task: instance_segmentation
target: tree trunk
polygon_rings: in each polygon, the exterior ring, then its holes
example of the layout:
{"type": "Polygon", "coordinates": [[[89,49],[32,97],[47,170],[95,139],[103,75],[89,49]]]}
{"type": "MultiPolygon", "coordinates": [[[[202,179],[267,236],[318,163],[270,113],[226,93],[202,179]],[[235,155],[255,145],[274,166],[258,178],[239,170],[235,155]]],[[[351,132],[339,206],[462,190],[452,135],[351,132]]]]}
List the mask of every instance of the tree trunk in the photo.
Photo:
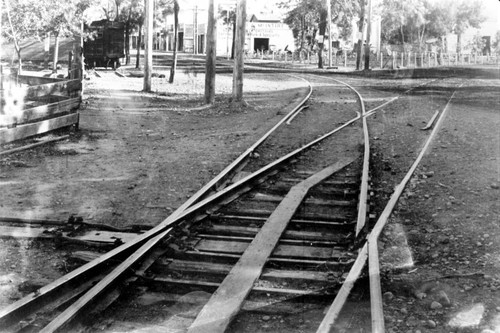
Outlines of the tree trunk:
{"type": "Polygon", "coordinates": [[[22,74],[22,63],[21,52],[21,48],[18,42],[12,21],[11,16],[10,10],[9,1],[5,1],[7,16],[11,30],[15,48],[18,58],[18,74],[22,74]]]}
{"type": "Polygon", "coordinates": [[[151,83],[153,64],[153,15],[154,0],[145,0],[145,48],[144,59],[145,59],[143,87],[143,91],[147,92],[151,92],[151,83]]]}
{"type": "Polygon", "coordinates": [[[319,43],[318,57],[318,68],[323,68],[323,51],[324,47],[325,37],[327,22],[327,11],[323,9],[322,9],[320,13],[319,35],[321,39],[323,39],[321,43],[319,43]]]}
{"type": "Polygon", "coordinates": [[[403,25],[400,26],[401,37],[403,48],[404,48],[405,39],[404,38],[404,32],[403,25]]]}
{"type": "Polygon", "coordinates": [[[461,52],[461,33],[457,33],[457,43],[456,50],[457,54],[460,54],[461,52]]]}
{"type": "Polygon", "coordinates": [[[208,20],[206,40],[206,66],[205,74],[205,103],[210,104],[214,103],[215,99],[215,85],[216,63],[216,48],[217,24],[216,17],[214,11],[214,0],[209,0],[208,16],[208,20]]]}
{"type": "Polygon", "coordinates": [[[131,13],[131,9],[129,9],[129,13],[128,18],[126,22],[125,29],[125,49],[126,65],[129,65],[130,61],[130,29],[131,13]]]}
{"type": "Polygon", "coordinates": [[[18,75],[21,75],[23,70],[22,68],[22,64],[21,49],[17,43],[15,43],[15,49],[17,54],[18,60],[18,75]]]}
{"type": "Polygon", "coordinates": [[[235,46],[236,34],[236,20],[233,20],[233,27],[232,42],[231,55],[231,59],[234,59],[235,46]]]}
{"type": "Polygon", "coordinates": [[[179,7],[178,0],[174,0],[174,45],[173,56],[173,60],[170,72],[169,83],[173,83],[174,81],[175,74],[177,62],[177,58],[178,38],[178,21],[179,7]]]}
{"type": "Polygon", "coordinates": [[[142,24],[139,24],[138,30],[137,47],[136,60],[136,64],[135,68],[138,69],[140,68],[140,52],[142,41],[142,24]]]}
{"type": "Polygon", "coordinates": [[[301,18],[301,31],[300,48],[300,52],[299,54],[301,63],[303,61],[302,56],[302,52],[304,48],[305,40],[305,16],[304,14],[301,18]]]}

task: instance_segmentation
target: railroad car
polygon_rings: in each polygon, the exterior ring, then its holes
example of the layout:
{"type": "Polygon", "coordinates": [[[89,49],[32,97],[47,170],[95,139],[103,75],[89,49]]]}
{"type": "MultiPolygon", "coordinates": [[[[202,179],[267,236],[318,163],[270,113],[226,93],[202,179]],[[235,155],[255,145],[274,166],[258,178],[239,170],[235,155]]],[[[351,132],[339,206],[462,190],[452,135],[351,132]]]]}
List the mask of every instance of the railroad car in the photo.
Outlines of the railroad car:
{"type": "Polygon", "coordinates": [[[86,38],[84,42],[84,52],[85,64],[87,68],[102,67],[111,67],[115,69],[120,66],[120,60],[118,59],[125,57],[125,24],[122,22],[118,22],[106,20],[102,20],[96,21],[85,27],[86,34],[86,38]]]}

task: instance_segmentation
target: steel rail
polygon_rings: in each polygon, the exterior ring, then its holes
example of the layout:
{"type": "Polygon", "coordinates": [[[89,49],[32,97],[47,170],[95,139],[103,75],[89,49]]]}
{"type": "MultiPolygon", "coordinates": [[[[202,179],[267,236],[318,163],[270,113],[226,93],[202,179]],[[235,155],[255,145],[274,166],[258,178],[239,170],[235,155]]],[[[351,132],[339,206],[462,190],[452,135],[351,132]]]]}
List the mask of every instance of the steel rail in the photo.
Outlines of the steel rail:
{"type": "Polygon", "coordinates": [[[336,79],[313,74],[309,74],[309,75],[328,79],[332,80],[345,86],[352,90],[356,95],[358,99],[360,105],[363,131],[364,142],[363,163],[362,171],[361,184],[359,198],[356,231],[355,235],[358,236],[360,232],[364,227],[366,223],[367,209],[368,188],[369,168],[369,158],[370,154],[369,137],[367,124],[366,119],[366,112],[365,108],[364,101],[360,93],[353,87],[347,83],[336,79]]]}
{"type": "MultiPolygon", "coordinates": [[[[361,250],[355,263],[351,269],[346,280],[348,282],[343,284],[340,290],[326,314],[316,333],[329,333],[331,330],[355,282],[359,278],[360,272],[368,259],[369,268],[370,292],[372,325],[372,332],[381,333],[385,332],[385,325],[383,315],[383,307],[380,280],[378,249],[378,239],[390,216],[398,200],[407,184],[430,145],[434,137],[438,131],[446,115],[450,103],[456,92],[456,90],[449,99],[434,128],[416,159],[403,179],[395,189],[374,227],[368,236],[366,242],[361,250]]],[[[371,116],[369,114],[364,117],[371,116]]]]}
{"type": "MultiPolygon", "coordinates": [[[[368,258],[371,302],[372,330],[373,333],[381,333],[385,332],[385,327],[383,313],[382,295],[381,290],[379,265],[378,246],[378,239],[389,218],[405,188],[428,149],[430,145],[440,128],[446,116],[451,102],[454,97],[457,90],[455,90],[449,99],[434,128],[427,139],[425,144],[416,159],[403,179],[395,189],[389,201],[377,221],[368,238],[368,258]]],[[[461,88],[463,84],[458,87],[461,88]]]]}
{"type": "MultiPolygon", "coordinates": [[[[266,177],[271,173],[304,151],[329,137],[358,120],[361,117],[359,113],[357,116],[331,131],[278,159],[235,183],[188,208],[179,215],[174,218],[170,217],[155,228],[149,231],[154,236],[168,228],[170,228],[182,221],[193,217],[201,211],[205,211],[208,205],[235,194],[250,183],[266,177]]],[[[100,285],[92,288],[74,306],[71,306],[64,311],[49,324],[48,328],[43,330],[44,333],[55,332],[60,332],[68,326],[78,316],[80,312],[90,308],[96,297],[101,294],[101,290],[110,289],[109,285],[100,285]]],[[[121,265],[108,274],[114,278],[107,279],[108,284],[115,283],[116,278],[121,277],[130,267],[130,265],[121,265]]],[[[155,246],[162,238],[157,238],[155,242],[149,242],[148,246],[144,245],[138,252],[143,252],[155,246]]],[[[144,237],[142,235],[137,238],[144,237]]]]}
{"type": "Polygon", "coordinates": [[[164,230],[177,220],[180,215],[188,209],[208,195],[210,191],[216,190],[232,172],[237,172],[238,168],[246,161],[252,152],[264,142],[273,132],[285,122],[298,110],[303,106],[310,97],[312,93],[312,86],[306,79],[298,78],[308,83],[309,89],[307,94],[296,107],[292,110],[250,147],[201,189],[192,196],[156,227],[148,231],[134,240],[126,243],[112,250],[41,288],[35,293],[31,293],[12,304],[0,310],[0,327],[5,326],[9,326],[19,318],[30,314],[42,307],[51,302],[50,297],[56,297],[57,293],[61,292],[66,288],[71,288],[71,284],[78,284],[77,279],[83,279],[84,280],[110,265],[110,262],[122,256],[128,255],[142,245],[148,240],[164,230]]]}

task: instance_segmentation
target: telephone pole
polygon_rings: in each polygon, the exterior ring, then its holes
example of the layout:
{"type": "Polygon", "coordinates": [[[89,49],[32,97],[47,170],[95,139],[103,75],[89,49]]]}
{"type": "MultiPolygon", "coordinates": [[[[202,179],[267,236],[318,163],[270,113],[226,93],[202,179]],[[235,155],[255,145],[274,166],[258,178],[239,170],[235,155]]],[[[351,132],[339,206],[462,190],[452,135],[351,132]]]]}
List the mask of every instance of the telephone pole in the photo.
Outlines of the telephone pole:
{"type": "Polygon", "coordinates": [[[217,37],[216,29],[217,25],[214,7],[214,0],[209,0],[208,16],[207,35],[206,54],[205,97],[205,104],[212,104],[215,100],[215,85],[216,63],[216,35],[217,37]]]}
{"type": "Polygon", "coordinates": [[[370,45],[371,29],[372,11],[371,0],[368,0],[368,5],[367,3],[368,9],[367,32],[366,38],[365,57],[365,63],[364,68],[365,70],[369,70],[370,66],[370,45]]]}
{"type": "Polygon", "coordinates": [[[332,20],[331,13],[331,0],[327,0],[327,10],[328,30],[328,50],[329,60],[328,58],[329,63],[328,67],[332,67],[332,41],[331,24],[332,20]]]}
{"type": "Polygon", "coordinates": [[[243,81],[244,59],[245,30],[246,18],[246,0],[239,0],[237,7],[236,29],[235,52],[233,74],[233,88],[232,92],[233,100],[237,102],[242,101],[243,97],[243,81]]]}
{"type": "Polygon", "coordinates": [[[143,91],[147,92],[151,92],[151,83],[152,66],[152,62],[153,30],[153,6],[154,0],[145,0],[145,61],[144,74],[143,91]]]}
{"type": "Polygon", "coordinates": [[[365,0],[360,0],[361,6],[361,12],[359,24],[358,41],[356,49],[357,54],[356,65],[356,70],[360,70],[361,68],[362,57],[363,51],[363,40],[364,32],[365,10],[365,0]]]}

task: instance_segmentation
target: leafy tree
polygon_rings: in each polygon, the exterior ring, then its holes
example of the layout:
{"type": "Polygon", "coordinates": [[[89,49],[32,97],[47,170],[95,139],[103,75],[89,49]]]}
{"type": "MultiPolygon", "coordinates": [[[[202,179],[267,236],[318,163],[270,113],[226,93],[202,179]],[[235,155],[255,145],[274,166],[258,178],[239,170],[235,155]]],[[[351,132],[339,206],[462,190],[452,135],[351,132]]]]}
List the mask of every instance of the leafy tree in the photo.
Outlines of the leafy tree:
{"type": "Polygon", "coordinates": [[[497,55],[500,54],[500,30],[497,30],[496,32],[494,41],[492,43],[492,47],[497,55]]]}
{"type": "Polygon", "coordinates": [[[231,59],[234,59],[234,50],[236,27],[236,12],[234,8],[230,9],[219,9],[219,16],[222,20],[223,24],[228,26],[231,25],[232,27],[232,38],[231,55],[231,59]]]}
{"type": "MultiPolygon", "coordinates": [[[[28,39],[35,38],[41,40],[46,33],[53,33],[56,37],[56,42],[61,35],[70,36],[80,32],[80,24],[83,15],[83,11],[92,4],[92,0],[70,0],[66,1],[48,0],[4,0],[6,10],[2,22],[2,32],[8,39],[13,41],[18,58],[19,71],[22,72],[22,51],[21,42],[28,39]]],[[[54,62],[54,66],[56,66],[57,60],[57,41],[54,62]]]]}
{"type": "MultiPolygon", "coordinates": [[[[316,35],[319,31],[319,36],[324,36],[328,25],[327,18],[327,10],[324,0],[297,0],[295,3],[283,2],[279,4],[280,7],[288,10],[286,17],[283,21],[290,26],[296,39],[298,39],[299,50],[310,49],[317,46],[319,50],[318,67],[322,68],[323,65],[322,52],[324,46],[323,42],[316,45],[316,35]]],[[[353,18],[359,14],[360,7],[357,1],[331,0],[332,23],[340,27],[340,37],[345,38],[352,33],[351,23],[353,18]]]]}
{"type": "Polygon", "coordinates": [[[453,6],[453,12],[452,16],[454,21],[454,31],[457,35],[457,53],[460,53],[462,48],[461,42],[463,33],[470,27],[475,28],[479,28],[480,25],[485,19],[481,12],[482,8],[480,1],[467,1],[463,0],[453,6]]]}
{"type": "Polygon", "coordinates": [[[121,5],[121,8],[119,14],[116,18],[116,20],[125,23],[125,56],[127,66],[130,62],[130,38],[131,32],[135,30],[138,31],[138,42],[137,40],[138,49],[136,57],[136,68],[140,68],[140,46],[142,42],[142,26],[144,22],[144,0],[119,0],[119,5],[117,7],[121,5]]]}
{"type": "Polygon", "coordinates": [[[416,39],[421,46],[423,43],[427,21],[425,17],[428,11],[428,5],[426,0],[383,0],[381,5],[383,39],[390,42],[395,43],[399,42],[402,46],[406,43],[413,43],[416,39]]]}

